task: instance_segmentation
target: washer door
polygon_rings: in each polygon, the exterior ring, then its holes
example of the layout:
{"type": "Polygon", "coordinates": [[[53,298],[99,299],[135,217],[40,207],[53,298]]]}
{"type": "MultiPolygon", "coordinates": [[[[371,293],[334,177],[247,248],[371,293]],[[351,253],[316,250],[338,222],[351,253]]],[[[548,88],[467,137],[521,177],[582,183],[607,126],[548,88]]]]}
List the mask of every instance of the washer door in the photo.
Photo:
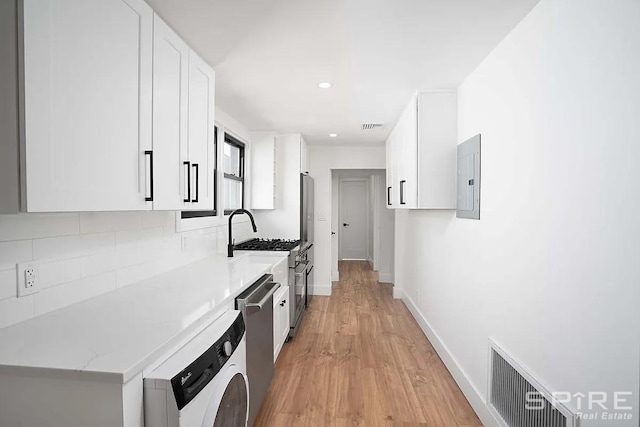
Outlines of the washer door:
{"type": "Polygon", "coordinates": [[[213,385],[215,388],[212,394],[203,420],[202,427],[246,427],[248,418],[248,381],[245,373],[241,372],[239,368],[235,365],[231,365],[219,373],[209,385],[213,385]]]}

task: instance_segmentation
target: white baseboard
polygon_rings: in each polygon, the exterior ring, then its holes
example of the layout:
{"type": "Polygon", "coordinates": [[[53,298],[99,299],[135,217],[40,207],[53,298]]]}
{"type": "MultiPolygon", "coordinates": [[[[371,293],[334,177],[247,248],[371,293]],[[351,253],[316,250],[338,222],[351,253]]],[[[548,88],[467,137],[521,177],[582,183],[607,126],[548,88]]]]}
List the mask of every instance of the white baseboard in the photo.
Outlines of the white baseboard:
{"type": "MultiPolygon", "coordinates": [[[[482,422],[487,427],[500,427],[501,425],[490,411],[482,396],[476,387],[471,382],[464,371],[426,319],[418,309],[410,298],[400,290],[397,290],[403,301],[438,354],[476,413],[482,422]]],[[[394,298],[396,298],[396,290],[394,287],[394,298]]]]}
{"type": "MultiPolygon", "coordinates": [[[[393,298],[396,299],[403,299],[404,301],[405,296],[404,292],[399,288],[396,286],[394,286],[393,289],[393,298]]],[[[406,302],[405,303],[406,305],[406,302]]]]}
{"type": "Polygon", "coordinates": [[[329,283],[329,285],[314,285],[310,292],[311,295],[326,296],[330,296],[332,292],[331,291],[332,287],[329,283]]]}
{"type": "Polygon", "coordinates": [[[393,278],[391,274],[384,274],[379,272],[379,282],[384,283],[391,283],[393,282],[393,278]]]}

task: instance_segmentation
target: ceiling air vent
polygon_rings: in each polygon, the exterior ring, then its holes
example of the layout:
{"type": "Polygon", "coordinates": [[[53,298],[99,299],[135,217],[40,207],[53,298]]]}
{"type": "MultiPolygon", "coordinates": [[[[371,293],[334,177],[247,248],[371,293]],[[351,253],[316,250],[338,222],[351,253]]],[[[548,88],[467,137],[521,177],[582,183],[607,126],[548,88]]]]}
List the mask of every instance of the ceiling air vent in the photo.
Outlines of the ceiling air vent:
{"type": "Polygon", "coordinates": [[[366,123],[361,125],[361,129],[364,130],[373,130],[377,129],[382,128],[383,125],[378,123],[366,123]]]}

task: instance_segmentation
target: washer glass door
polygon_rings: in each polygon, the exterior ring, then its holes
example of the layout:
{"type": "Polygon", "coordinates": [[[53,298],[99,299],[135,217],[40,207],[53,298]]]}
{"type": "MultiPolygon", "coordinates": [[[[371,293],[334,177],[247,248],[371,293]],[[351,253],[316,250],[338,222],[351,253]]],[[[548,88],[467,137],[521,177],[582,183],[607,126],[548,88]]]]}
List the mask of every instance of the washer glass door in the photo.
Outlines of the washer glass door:
{"type": "Polygon", "coordinates": [[[248,405],[247,386],[246,382],[242,374],[236,373],[232,378],[227,387],[224,393],[212,427],[246,427],[248,405]]]}
{"type": "Polygon", "coordinates": [[[247,377],[235,366],[231,366],[216,376],[209,386],[215,384],[215,389],[210,397],[208,406],[203,420],[202,427],[246,427],[248,416],[248,386],[247,377]]]}

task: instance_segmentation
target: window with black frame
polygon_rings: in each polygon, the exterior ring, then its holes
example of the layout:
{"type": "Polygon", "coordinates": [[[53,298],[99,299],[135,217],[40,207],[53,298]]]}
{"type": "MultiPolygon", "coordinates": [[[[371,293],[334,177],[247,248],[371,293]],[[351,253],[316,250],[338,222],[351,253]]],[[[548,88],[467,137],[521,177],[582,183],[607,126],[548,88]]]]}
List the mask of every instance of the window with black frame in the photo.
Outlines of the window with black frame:
{"type": "Polygon", "coordinates": [[[217,152],[218,128],[216,125],[214,128],[214,144],[213,148],[214,156],[213,186],[213,193],[214,205],[213,210],[197,211],[181,211],[181,219],[195,218],[208,217],[215,217],[217,214],[218,199],[217,190],[217,152]]]}
{"type": "Polygon", "coordinates": [[[225,133],[223,151],[224,192],[224,213],[229,215],[234,209],[244,208],[244,193],[245,145],[235,138],[225,133]]]}

